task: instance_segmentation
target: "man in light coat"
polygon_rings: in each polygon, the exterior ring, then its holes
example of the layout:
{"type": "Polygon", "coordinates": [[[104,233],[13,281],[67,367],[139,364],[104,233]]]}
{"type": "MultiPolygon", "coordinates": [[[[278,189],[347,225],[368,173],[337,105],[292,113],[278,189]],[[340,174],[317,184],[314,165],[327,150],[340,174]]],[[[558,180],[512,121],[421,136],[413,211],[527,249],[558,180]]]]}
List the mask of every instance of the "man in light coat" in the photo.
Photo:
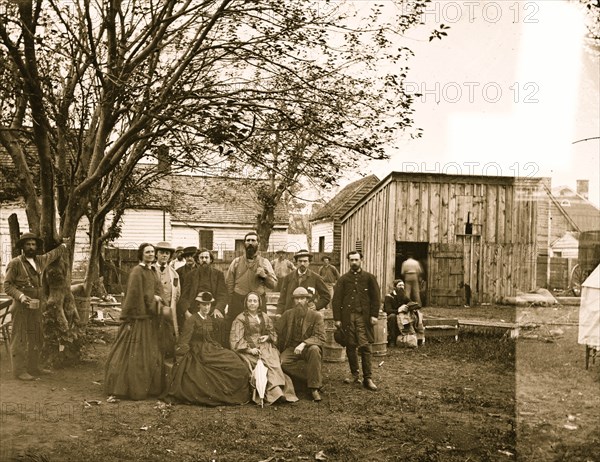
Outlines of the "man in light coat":
{"type": "Polygon", "coordinates": [[[42,274],[49,264],[60,258],[67,253],[69,239],[64,239],[62,244],[56,248],[42,255],[37,255],[43,243],[39,237],[32,233],[24,233],[16,243],[16,247],[21,250],[22,255],[12,259],[8,264],[4,286],[6,292],[13,300],[10,310],[12,317],[12,326],[11,351],[13,375],[19,380],[28,381],[34,380],[36,376],[49,372],[39,367],[40,355],[43,344],[43,332],[42,315],[46,302],[42,287],[42,274]]]}
{"type": "Polygon", "coordinates": [[[307,381],[306,382],[314,401],[322,401],[319,390],[322,386],[322,347],[326,341],[323,317],[315,311],[308,309],[308,304],[311,294],[303,287],[298,287],[293,291],[294,308],[283,313],[276,326],[281,354],[281,362],[282,370],[291,377],[307,381]]]}
{"type": "Polygon", "coordinates": [[[170,243],[165,241],[155,244],[156,256],[156,261],[154,265],[163,290],[164,301],[169,304],[163,307],[159,327],[159,340],[162,352],[168,357],[174,357],[174,350],[179,331],[177,315],[177,304],[181,294],[181,287],[179,273],[168,264],[175,250],[170,243]]]}

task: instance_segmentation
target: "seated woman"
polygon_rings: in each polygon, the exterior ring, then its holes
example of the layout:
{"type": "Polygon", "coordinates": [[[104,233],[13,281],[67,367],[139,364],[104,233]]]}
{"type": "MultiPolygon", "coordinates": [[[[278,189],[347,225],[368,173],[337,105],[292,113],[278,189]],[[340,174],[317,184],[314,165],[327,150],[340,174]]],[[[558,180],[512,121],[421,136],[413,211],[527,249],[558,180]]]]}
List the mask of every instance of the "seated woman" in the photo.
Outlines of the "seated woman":
{"type": "MultiPolygon", "coordinates": [[[[244,301],[245,310],[234,319],[230,334],[230,345],[232,350],[236,351],[246,360],[249,370],[252,371],[260,357],[267,369],[267,383],[264,398],[264,403],[271,404],[281,398],[288,402],[298,401],[291,379],[282,372],[279,353],[276,347],[277,337],[272,321],[261,309],[261,298],[257,292],[249,292],[244,301]]],[[[254,386],[252,400],[259,405],[261,400],[254,386]]]]}
{"type": "Polygon", "coordinates": [[[177,344],[175,353],[177,361],[172,374],[172,379],[168,396],[184,403],[201,404],[210,406],[244,404],[249,401],[250,393],[249,381],[250,375],[247,367],[243,360],[233,351],[223,348],[215,339],[220,337],[223,321],[219,318],[213,318],[209,316],[213,295],[208,292],[201,292],[196,299],[196,303],[189,306],[188,311],[193,314],[185,320],[182,333],[177,344]]]}

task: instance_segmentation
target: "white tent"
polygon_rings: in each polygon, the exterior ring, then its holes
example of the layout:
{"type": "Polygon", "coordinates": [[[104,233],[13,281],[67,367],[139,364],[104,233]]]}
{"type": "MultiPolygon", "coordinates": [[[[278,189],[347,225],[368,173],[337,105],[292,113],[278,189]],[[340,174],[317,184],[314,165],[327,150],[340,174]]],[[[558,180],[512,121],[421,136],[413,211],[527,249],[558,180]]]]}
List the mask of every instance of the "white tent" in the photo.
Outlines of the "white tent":
{"type": "Polygon", "coordinates": [[[579,316],[579,328],[578,343],[600,349],[600,265],[598,265],[582,285],[582,289],[579,316]]]}

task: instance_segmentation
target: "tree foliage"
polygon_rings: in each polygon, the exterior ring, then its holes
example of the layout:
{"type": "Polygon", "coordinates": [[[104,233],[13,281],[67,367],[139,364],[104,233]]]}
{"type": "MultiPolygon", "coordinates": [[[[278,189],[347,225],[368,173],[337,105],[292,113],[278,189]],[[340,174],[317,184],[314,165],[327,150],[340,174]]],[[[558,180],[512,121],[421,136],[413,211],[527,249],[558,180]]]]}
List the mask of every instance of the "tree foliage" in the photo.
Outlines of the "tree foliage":
{"type": "MultiPolygon", "coordinates": [[[[272,0],[108,0],[94,3],[87,0],[21,0],[0,5],[0,143],[9,154],[19,175],[15,180],[25,200],[30,230],[40,233],[48,249],[62,237],[74,237],[78,223],[84,215],[89,217],[93,253],[98,251],[108,211],[122,210],[131,189],[141,185],[131,179],[141,158],[156,156],[165,145],[179,166],[207,167],[222,158],[212,145],[231,146],[252,165],[266,167],[255,148],[266,138],[278,133],[298,143],[290,152],[307,153],[309,161],[284,164],[273,170],[296,182],[299,177],[286,172],[296,163],[301,174],[311,175],[310,167],[322,165],[315,177],[330,183],[344,162],[342,151],[370,157],[384,157],[381,135],[410,125],[409,101],[402,91],[403,68],[397,65],[411,50],[395,45],[395,39],[418,22],[418,14],[428,1],[412,2],[407,10],[402,2],[391,3],[394,14],[385,13],[383,6],[375,4],[365,18],[352,9],[352,2],[272,0]],[[391,68],[380,80],[370,78],[383,62],[391,68]],[[271,131],[269,123],[280,127],[271,131]]],[[[89,272],[97,271],[94,256],[89,272]]]]}

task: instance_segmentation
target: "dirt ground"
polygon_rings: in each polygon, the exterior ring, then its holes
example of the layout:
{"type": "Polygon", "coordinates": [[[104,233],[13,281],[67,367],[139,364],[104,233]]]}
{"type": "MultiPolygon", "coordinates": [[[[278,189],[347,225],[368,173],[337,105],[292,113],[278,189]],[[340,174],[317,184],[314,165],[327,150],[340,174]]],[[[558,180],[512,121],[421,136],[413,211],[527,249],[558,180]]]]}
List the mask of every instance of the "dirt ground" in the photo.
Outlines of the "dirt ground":
{"type": "Polygon", "coordinates": [[[0,345],[0,460],[89,461],[155,460],[280,462],[310,460],[345,461],[600,461],[600,357],[588,371],[584,367],[584,347],[577,344],[577,307],[537,308],[484,307],[457,309],[425,308],[425,316],[483,319],[520,320],[534,326],[523,332],[517,341],[501,336],[462,332],[457,343],[452,339],[430,340],[419,350],[388,349],[387,355],[374,358],[375,380],[380,389],[376,392],[341,383],[347,372],[347,363],[324,363],[325,387],[321,404],[310,401],[304,390],[299,390],[300,402],[262,408],[252,405],[212,408],[184,405],[169,405],[155,400],[108,403],[102,391],[103,365],[117,327],[92,327],[96,341],[89,349],[84,364],[59,371],[27,384],[12,379],[4,345],[0,345]]]}

